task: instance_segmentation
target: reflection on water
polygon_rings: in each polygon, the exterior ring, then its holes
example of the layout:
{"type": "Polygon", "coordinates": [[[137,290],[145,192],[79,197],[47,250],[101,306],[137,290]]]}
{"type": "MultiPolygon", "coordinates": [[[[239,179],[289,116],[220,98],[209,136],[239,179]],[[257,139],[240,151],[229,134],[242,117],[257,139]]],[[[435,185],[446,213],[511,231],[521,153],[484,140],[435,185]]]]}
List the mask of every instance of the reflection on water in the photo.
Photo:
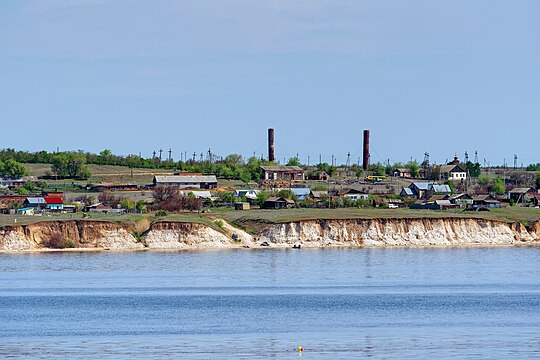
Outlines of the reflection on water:
{"type": "Polygon", "coordinates": [[[187,252],[82,253],[18,255],[0,255],[0,357],[29,358],[134,358],[287,358],[300,356],[295,350],[301,344],[304,348],[303,357],[329,359],[359,357],[392,358],[540,358],[540,252],[538,248],[494,248],[488,249],[378,249],[222,251],[187,252]]]}

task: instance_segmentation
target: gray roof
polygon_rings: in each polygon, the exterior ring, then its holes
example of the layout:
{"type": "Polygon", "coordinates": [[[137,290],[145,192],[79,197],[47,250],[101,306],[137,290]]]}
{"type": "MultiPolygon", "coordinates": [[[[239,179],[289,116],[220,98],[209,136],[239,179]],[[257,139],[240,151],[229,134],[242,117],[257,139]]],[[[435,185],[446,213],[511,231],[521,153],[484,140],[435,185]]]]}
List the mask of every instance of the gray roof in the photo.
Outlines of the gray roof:
{"type": "Polygon", "coordinates": [[[432,184],[429,188],[429,190],[434,192],[437,193],[445,193],[450,194],[451,192],[451,187],[450,189],[449,185],[443,184],[432,184]]]}
{"type": "Polygon", "coordinates": [[[296,196],[306,196],[310,194],[311,190],[308,188],[291,188],[285,190],[289,190],[296,196]]]}
{"type": "Polygon", "coordinates": [[[46,202],[44,198],[42,197],[28,197],[27,200],[29,204],[46,204],[46,202]]]}
{"type": "Polygon", "coordinates": [[[530,188],[515,188],[511,190],[510,193],[514,194],[523,194],[528,192],[532,190],[533,193],[534,191],[534,189],[530,188]]]}
{"type": "Polygon", "coordinates": [[[284,172],[285,171],[303,171],[303,169],[297,166],[261,166],[262,169],[266,171],[284,172]]]}
{"type": "Polygon", "coordinates": [[[414,182],[410,185],[412,186],[414,185],[416,187],[420,190],[429,190],[431,184],[433,183],[427,182],[414,182]]]}
{"type": "Polygon", "coordinates": [[[156,183],[213,183],[217,183],[217,179],[215,175],[172,175],[168,176],[155,176],[154,179],[156,183]]]}
{"type": "Polygon", "coordinates": [[[407,195],[414,196],[414,194],[411,188],[403,188],[402,190],[402,194],[403,192],[407,195]]]}

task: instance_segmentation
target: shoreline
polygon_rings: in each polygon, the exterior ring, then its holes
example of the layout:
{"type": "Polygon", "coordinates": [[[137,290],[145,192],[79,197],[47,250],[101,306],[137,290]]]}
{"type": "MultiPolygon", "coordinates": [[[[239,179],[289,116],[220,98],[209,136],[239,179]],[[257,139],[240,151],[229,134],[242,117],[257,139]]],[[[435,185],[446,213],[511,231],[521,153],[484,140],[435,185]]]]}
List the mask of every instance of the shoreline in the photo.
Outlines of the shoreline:
{"type": "Polygon", "coordinates": [[[449,248],[518,246],[540,246],[540,219],[527,226],[517,222],[508,222],[478,218],[449,217],[389,218],[314,219],[274,223],[265,220],[247,219],[246,225],[258,230],[249,232],[231,224],[220,218],[212,217],[207,223],[181,222],[160,220],[148,223],[142,232],[137,232],[133,226],[106,221],[92,220],[49,220],[31,224],[0,227],[0,254],[21,253],[95,252],[112,251],[163,251],[289,248],[296,246],[303,248],[449,248]],[[52,238],[59,239],[64,246],[48,246],[52,238]]]}

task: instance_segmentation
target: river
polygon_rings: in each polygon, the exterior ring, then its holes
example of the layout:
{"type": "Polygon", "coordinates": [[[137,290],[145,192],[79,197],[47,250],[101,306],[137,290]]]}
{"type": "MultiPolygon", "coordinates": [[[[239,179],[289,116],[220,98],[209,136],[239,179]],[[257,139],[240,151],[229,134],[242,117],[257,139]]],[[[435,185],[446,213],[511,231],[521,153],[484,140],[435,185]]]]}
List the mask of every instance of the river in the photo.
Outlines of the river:
{"type": "Polygon", "coordinates": [[[205,359],[302,358],[317,359],[386,358],[414,359],[425,358],[479,359],[492,358],[540,358],[540,247],[499,247],[494,248],[426,249],[280,249],[180,252],[144,252],[53,253],[0,255],[0,358],[85,358],[89,359],[176,358],[205,359]],[[303,354],[295,350],[299,346],[304,348],[303,354]]]}

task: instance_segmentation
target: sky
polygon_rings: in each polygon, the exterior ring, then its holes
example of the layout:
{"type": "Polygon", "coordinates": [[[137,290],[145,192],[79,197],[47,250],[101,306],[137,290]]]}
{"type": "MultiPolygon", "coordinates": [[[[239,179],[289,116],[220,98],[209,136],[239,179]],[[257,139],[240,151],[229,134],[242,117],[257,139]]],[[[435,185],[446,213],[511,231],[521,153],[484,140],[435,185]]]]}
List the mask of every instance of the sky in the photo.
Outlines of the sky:
{"type": "Polygon", "coordinates": [[[108,148],[117,154],[140,154],[149,158],[153,151],[171,149],[175,161],[184,155],[209,151],[222,156],[234,153],[267,157],[267,128],[275,128],[276,158],[282,161],[298,154],[302,163],[330,162],[333,154],[339,163],[345,163],[349,152],[353,164],[361,157],[363,129],[371,130],[371,162],[422,160],[427,151],[432,163],[441,163],[468,152],[471,161],[477,150],[479,163],[512,164],[515,153],[519,164],[539,163],[538,136],[540,120],[540,1],[459,0],[455,1],[377,0],[162,0],[158,1],[124,0],[0,0],[0,147],[32,151],[82,150],[96,153],[108,148]]]}

